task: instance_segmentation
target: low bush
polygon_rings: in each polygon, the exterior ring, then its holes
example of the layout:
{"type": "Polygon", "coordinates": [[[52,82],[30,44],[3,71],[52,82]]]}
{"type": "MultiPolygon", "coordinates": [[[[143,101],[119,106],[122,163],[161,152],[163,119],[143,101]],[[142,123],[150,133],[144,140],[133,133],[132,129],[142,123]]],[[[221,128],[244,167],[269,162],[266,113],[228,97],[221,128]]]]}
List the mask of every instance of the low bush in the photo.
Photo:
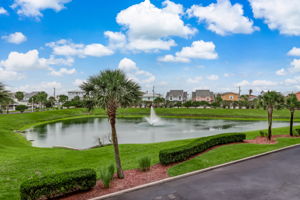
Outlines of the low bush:
{"type": "Polygon", "coordinates": [[[22,113],[28,108],[26,105],[17,105],[16,107],[16,111],[18,111],[22,113]]]}
{"type": "Polygon", "coordinates": [[[20,187],[20,192],[21,200],[30,200],[43,199],[56,198],[68,194],[79,191],[84,191],[90,189],[96,185],[96,172],[91,169],[83,169],[79,170],[50,175],[39,178],[36,178],[23,182],[20,187]]]}
{"type": "Polygon", "coordinates": [[[294,129],[293,134],[293,136],[300,136],[300,129],[294,129]]]}
{"type": "Polygon", "coordinates": [[[138,160],[139,169],[141,169],[139,170],[146,172],[144,171],[149,171],[150,169],[151,164],[151,160],[150,157],[144,157],[138,160]]]}
{"type": "Polygon", "coordinates": [[[261,137],[267,137],[268,135],[268,133],[264,131],[259,131],[261,137]]]}
{"type": "Polygon", "coordinates": [[[191,156],[204,151],[214,146],[224,144],[236,142],[242,142],[246,137],[246,135],[241,133],[229,133],[227,134],[222,134],[211,136],[201,138],[197,139],[190,143],[189,144],[173,148],[162,150],[159,152],[159,156],[160,162],[161,164],[165,165],[186,160],[191,157],[191,156]]]}
{"type": "Polygon", "coordinates": [[[108,188],[110,187],[110,183],[113,178],[114,172],[115,172],[115,168],[113,164],[110,165],[106,168],[104,168],[100,169],[100,178],[102,181],[104,188],[108,188]]]}

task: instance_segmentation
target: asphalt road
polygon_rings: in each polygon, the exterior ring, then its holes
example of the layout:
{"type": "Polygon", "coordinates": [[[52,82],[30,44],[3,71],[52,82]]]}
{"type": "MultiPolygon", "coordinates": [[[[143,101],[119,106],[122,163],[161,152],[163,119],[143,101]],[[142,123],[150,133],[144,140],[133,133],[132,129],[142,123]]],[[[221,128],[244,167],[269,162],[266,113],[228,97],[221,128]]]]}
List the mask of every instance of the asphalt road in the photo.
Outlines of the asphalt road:
{"type": "Polygon", "coordinates": [[[199,174],[156,185],[110,198],[110,200],[300,200],[300,147],[293,148],[246,161],[199,174]]]}

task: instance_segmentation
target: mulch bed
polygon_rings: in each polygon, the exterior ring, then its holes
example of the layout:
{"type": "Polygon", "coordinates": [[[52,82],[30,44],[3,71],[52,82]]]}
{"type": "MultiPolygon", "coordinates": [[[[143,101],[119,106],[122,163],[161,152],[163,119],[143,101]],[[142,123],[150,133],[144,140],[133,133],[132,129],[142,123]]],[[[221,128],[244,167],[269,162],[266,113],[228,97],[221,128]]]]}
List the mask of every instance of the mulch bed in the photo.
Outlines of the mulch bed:
{"type": "MultiPolygon", "coordinates": [[[[136,169],[129,170],[125,170],[124,173],[125,179],[119,179],[115,176],[111,183],[110,188],[104,189],[101,181],[97,181],[96,186],[92,190],[85,192],[73,194],[73,195],[61,198],[63,200],[84,200],[89,199],[95,197],[101,196],[130,188],[149,183],[164,179],[169,177],[167,173],[168,169],[179,163],[175,163],[170,165],[165,166],[160,164],[156,164],[150,167],[150,171],[142,172],[136,169]]],[[[259,136],[252,140],[244,140],[243,144],[244,143],[263,144],[277,144],[276,138],[285,137],[291,137],[288,135],[274,135],[271,141],[269,141],[264,137],[259,136]]],[[[218,147],[226,145],[239,144],[243,143],[231,143],[229,144],[219,145],[208,149],[205,151],[195,155],[190,158],[191,159],[218,147]]]]}

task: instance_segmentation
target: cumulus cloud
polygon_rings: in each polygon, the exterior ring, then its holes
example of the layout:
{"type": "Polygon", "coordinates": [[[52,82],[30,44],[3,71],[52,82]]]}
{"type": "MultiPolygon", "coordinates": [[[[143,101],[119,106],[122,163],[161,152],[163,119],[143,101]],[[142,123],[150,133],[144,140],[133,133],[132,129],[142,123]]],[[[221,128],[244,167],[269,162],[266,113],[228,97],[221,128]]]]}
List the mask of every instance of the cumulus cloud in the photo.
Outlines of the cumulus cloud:
{"type": "Polygon", "coordinates": [[[0,15],[8,15],[8,14],[7,10],[2,7],[0,7],[0,15]]]}
{"type": "Polygon", "coordinates": [[[265,80],[255,80],[251,82],[247,81],[248,80],[244,80],[240,82],[235,84],[235,86],[239,86],[243,87],[247,86],[262,87],[266,87],[275,86],[279,84],[273,81],[265,80]]]}
{"type": "Polygon", "coordinates": [[[25,35],[23,33],[19,32],[16,32],[9,35],[3,36],[2,35],[2,39],[3,39],[8,42],[10,43],[19,44],[25,42],[27,39],[25,35]]]}
{"type": "Polygon", "coordinates": [[[26,92],[39,91],[43,91],[47,92],[47,93],[52,95],[53,93],[53,88],[57,89],[55,90],[57,91],[61,91],[62,87],[62,84],[59,82],[55,81],[51,81],[49,82],[41,82],[36,84],[28,85],[30,84],[20,86],[15,88],[14,91],[22,91],[26,92]]]}
{"type": "Polygon", "coordinates": [[[182,5],[167,0],[162,3],[163,7],[159,8],[152,4],[150,0],[146,0],[138,4],[133,5],[125,9],[118,13],[117,18],[117,23],[127,30],[126,34],[128,39],[128,44],[127,48],[133,50],[149,51],[156,50],[169,50],[171,47],[176,45],[176,43],[168,37],[173,36],[177,36],[185,38],[196,33],[196,29],[193,28],[188,25],[185,25],[181,17],[184,14],[182,5]]]}
{"type": "Polygon", "coordinates": [[[47,9],[51,9],[57,12],[58,12],[65,8],[64,4],[71,2],[73,0],[14,0],[14,2],[11,7],[16,10],[19,15],[24,16],[30,17],[34,17],[37,19],[38,19],[44,15],[40,12],[47,9]]]}
{"type": "Polygon", "coordinates": [[[283,68],[280,69],[276,71],[276,75],[281,76],[283,76],[287,74],[286,70],[283,68]]]}
{"type": "Polygon", "coordinates": [[[154,82],[155,81],[155,77],[152,73],[142,70],[141,69],[137,67],[136,63],[132,60],[128,58],[123,58],[119,63],[118,68],[124,71],[129,78],[141,84],[149,84],[154,82]]]}
{"type": "Polygon", "coordinates": [[[0,67],[0,81],[8,81],[12,80],[16,81],[14,80],[19,80],[25,77],[21,74],[17,72],[8,70],[5,69],[0,67]]]}
{"type": "Polygon", "coordinates": [[[202,76],[198,76],[193,78],[188,78],[187,81],[187,83],[191,83],[195,84],[196,83],[200,83],[203,79],[203,77],[202,76]]]}
{"type": "Polygon", "coordinates": [[[58,69],[60,70],[50,69],[51,72],[49,73],[54,76],[60,76],[67,75],[71,75],[76,73],[76,69],[74,68],[71,69],[63,68],[58,69]]]}
{"type": "Polygon", "coordinates": [[[254,14],[254,17],[263,19],[270,29],[275,30],[279,30],[281,34],[292,35],[300,35],[300,14],[299,10],[300,6],[300,0],[289,0],[288,2],[283,0],[249,0],[254,14]]]}
{"type": "Polygon", "coordinates": [[[214,74],[210,75],[206,78],[209,80],[218,80],[219,78],[219,76],[214,74]]]}
{"type": "Polygon", "coordinates": [[[291,67],[290,66],[289,70],[291,73],[295,73],[300,72],[300,59],[292,59],[294,60],[290,63],[291,67]]]}
{"type": "Polygon", "coordinates": [[[121,48],[125,47],[127,40],[126,42],[126,38],[125,34],[124,34],[120,32],[105,31],[104,34],[109,40],[109,47],[114,49],[117,48],[121,48]]]}
{"type": "Polygon", "coordinates": [[[205,22],[207,25],[207,29],[221,35],[236,34],[236,33],[249,34],[260,28],[253,26],[253,21],[248,18],[244,16],[244,13],[242,5],[237,3],[233,5],[231,3],[229,0],[218,0],[217,3],[213,3],[205,7],[204,6],[194,5],[187,11],[189,17],[196,17],[199,22],[205,22]]]}
{"type": "Polygon", "coordinates": [[[83,84],[86,80],[78,79],[76,79],[73,81],[73,85],[78,87],[83,84]]]}
{"type": "Polygon", "coordinates": [[[190,59],[215,59],[219,56],[218,55],[215,51],[215,44],[212,42],[206,42],[202,40],[198,41],[194,41],[190,47],[183,47],[180,52],[176,52],[174,56],[170,54],[166,55],[157,59],[160,61],[165,62],[190,62],[190,59]]]}
{"type": "Polygon", "coordinates": [[[87,56],[90,56],[99,57],[111,55],[114,53],[112,50],[105,46],[101,44],[95,43],[86,45],[84,44],[77,44],[70,42],[72,41],[62,39],[55,42],[50,42],[45,45],[51,48],[52,48],[53,52],[54,55],[69,56],[77,56],[83,58],[87,56]]]}
{"type": "Polygon", "coordinates": [[[293,47],[287,54],[287,55],[292,56],[300,56],[300,48],[293,47]]]}

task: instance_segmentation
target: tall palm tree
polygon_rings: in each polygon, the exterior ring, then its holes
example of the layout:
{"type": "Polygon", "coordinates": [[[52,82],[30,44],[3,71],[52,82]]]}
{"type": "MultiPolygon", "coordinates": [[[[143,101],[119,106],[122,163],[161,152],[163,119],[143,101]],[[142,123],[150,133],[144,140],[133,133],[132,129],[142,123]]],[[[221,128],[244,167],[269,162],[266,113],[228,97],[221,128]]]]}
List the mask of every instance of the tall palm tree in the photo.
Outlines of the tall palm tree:
{"type": "Polygon", "coordinates": [[[293,122],[295,109],[299,106],[299,103],[295,94],[292,93],[291,95],[290,93],[286,99],[286,106],[290,111],[290,136],[293,136],[293,122]]]}
{"type": "Polygon", "coordinates": [[[6,90],[4,84],[0,82],[0,106],[5,107],[6,107],[7,113],[8,111],[8,107],[12,100],[10,95],[9,91],[6,90]]]}
{"type": "Polygon", "coordinates": [[[127,78],[123,71],[117,70],[105,70],[98,75],[90,77],[87,82],[84,82],[80,87],[84,92],[94,100],[96,104],[105,109],[111,126],[112,139],[113,145],[118,178],[124,178],[123,170],[122,169],[120,156],[118,144],[117,134],[115,125],[116,123],[116,112],[119,107],[126,107],[136,103],[138,101],[139,101],[142,95],[139,85],[133,81],[127,78]]]}
{"type": "Polygon", "coordinates": [[[272,134],[272,119],[273,111],[274,107],[279,107],[277,106],[283,105],[284,101],[284,97],[279,93],[275,91],[267,91],[269,92],[265,92],[261,95],[259,97],[260,104],[265,108],[267,109],[268,117],[268,140],[271,140],[272,134]]]}

